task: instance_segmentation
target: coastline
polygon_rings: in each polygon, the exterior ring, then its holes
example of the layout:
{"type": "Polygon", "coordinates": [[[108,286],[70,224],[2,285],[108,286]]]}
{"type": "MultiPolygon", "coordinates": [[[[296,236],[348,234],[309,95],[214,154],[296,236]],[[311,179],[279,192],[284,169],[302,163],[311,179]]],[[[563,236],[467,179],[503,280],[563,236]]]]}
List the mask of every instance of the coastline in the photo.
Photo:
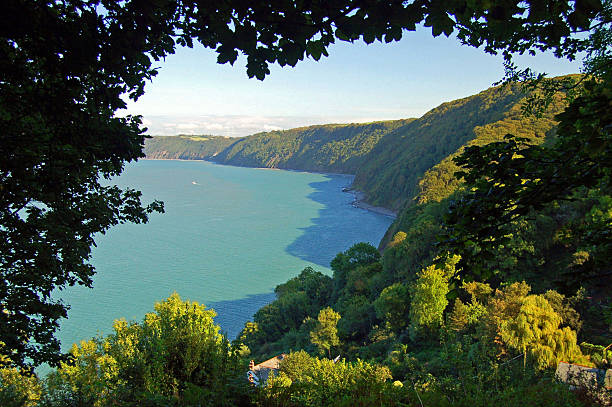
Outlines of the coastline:
{"type": "Polygon", "coordinates": [[[355,200],[352,202],[352,206],[386,216],[395,219],[397,218],[397,212],[394,211],[387,208],[372,205],[365,202],[365,193],[360,191],[349,188],[344,188],[343,191],[352,194],[355,200]]]}
{"type": "Polygon", "coordinates": [[[190,161],[209,162],[213,162],[202,158],[193,159],[173,158],[154,158],[142,157],[137,160],[150,161],[190,161]]]}
{"type": "MultiPolygon", "coordinates": [[[[351,204],[353,207],[365,210],[395,219],[397,218],[397,212],[387,208],[372,205],[365,202],[365,193],[355,190],[350,187],[346,187],[341,190],[352,195],[354,199],[351,204]]],[[[242,168],[249,168],[263,170],[278,170],[313,173],[338,176],[354,176],[353,174],[320,172],[292,169],[287,169],[264,167],[251,167],[235,166],[242,168]]],[[[175,161],[202,161],[209,162],[214,164],[234,166],[235,165],[219,163],[211,160],[201,159],[161,158],[149,158],[145,157],[139,159],[144,160],[175,161]]]]}

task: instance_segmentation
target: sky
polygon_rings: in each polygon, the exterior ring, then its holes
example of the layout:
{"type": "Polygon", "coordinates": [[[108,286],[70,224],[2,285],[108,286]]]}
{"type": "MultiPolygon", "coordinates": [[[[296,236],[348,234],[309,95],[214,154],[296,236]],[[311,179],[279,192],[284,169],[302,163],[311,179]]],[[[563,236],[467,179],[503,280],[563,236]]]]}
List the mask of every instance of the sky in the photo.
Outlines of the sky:
{"type": "MultiPolygon", "coordinates": [[[[205,134],[229,136],[244,136],[258,132],[291,128],[315,124],[361,122],[418,117],[442,103],[474,94],[486,89],[504,76],[502,56],[492,56],[479,49],[462,45],[455,39],[442,36],[434,38],[429,28],[421,28],[416,32],[405,32],[401,41],[388,44],[375,43],[368,45],[362,42],[349,43],[339,41],[328,49],[330,56],[317,61],[307,59],[292,67],[271,66],[271,74],[263,81],[247,77],[244,58],[239,58],[233,66],[216,64],[216,52],[197,45],[192,49],[179,47],[176,53],[155,64],[159,69],[159,74],[147,85],[145,93],[137,102],[130,101],[124,114],[141,114],[150,135],[205,134]]],[[[545,72],[552,76],[579,72],[581,63],[557,59],[545,52],[534,57],[523,56],[515,59],[520,67],[530,67],[539,72],[545,72]]]]}

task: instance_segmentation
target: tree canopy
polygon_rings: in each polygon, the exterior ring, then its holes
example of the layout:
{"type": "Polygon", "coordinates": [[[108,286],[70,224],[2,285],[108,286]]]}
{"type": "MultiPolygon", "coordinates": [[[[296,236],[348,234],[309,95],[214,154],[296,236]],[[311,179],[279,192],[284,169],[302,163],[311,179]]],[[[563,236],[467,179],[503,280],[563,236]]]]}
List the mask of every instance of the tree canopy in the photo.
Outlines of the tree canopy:
{"type": "Polygon", "coordinates": [[[331,348],[340,344],[337,334],[337,324],[341,317],[339,314],[329,307],[328,307],[321,310],[318,315],[318,323],[315,328],[310,332],[311,342],[317,346],[322,354],[324,354],[326,350],[331,358],[331,348]]]}
{"type": "Polygon", "coordinates": [[[466,180],[466,193],[458,197],[446,218],[445,248],[462,254],[461,264],[468,273],[467,278],[487,279],[492,277],[491,262],[501,248],[508,247],[513,239],[517,223],[537,217],[553,206],[569,202],[582,202],[586,215],[579,223],[575,222],[569,235],[575,244],[577,265],[564,276],[565,284],[574,289],[586,282],[604,289],[612,282],[612,278],[607,261],[612,253],[612,242],[611,238],[612,218],[608,212],[611,189],[612,153],[612,110],[612,76],[610,50],[612,43],[612,4],[607,1],[587,40],[587,55],[584,75],[565,82],[557,82],[533,75],[528,71],[518,72],[511,67],[510,78],[522,77],[541,89],[540,95],[526,105],[527,113],[537,114],[551,99],[552,92],[559,90],[571,91],[569,106],[555,117],[559,122],[554,141],[540,146],[514,134],[507,134],[503,141],[468,148],[454,160],[463,169],[455,175],[466,180]]]}

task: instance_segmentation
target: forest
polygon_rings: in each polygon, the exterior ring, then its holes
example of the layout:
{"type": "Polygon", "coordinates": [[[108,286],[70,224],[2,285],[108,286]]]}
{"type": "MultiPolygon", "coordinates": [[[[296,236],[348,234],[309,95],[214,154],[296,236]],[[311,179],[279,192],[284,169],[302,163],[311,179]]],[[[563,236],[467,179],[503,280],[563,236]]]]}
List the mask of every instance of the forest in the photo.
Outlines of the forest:
{"type": "Polygon", "coordinates": [[[612,3],[599,1],[443,2],[309,3],[257,4],[159,1],[154,3],[74,0],[70,2],[8,1],[2,5],[0,81],[0,274],[0,406],[488,406],[583,406],[612,404],[608,379],[562,383],[553,374],[560,361],[610,371],[612,356],[612,274],[609,261],[612,256],[612,79],[611,75],[612,3]],[[307,158],[320,166],[357,166],[355,187],[365,192],[371,202],[400,211],[379,248],[360,242],[338,254],[331,262],[331,277],[308,267],[275,288],[276,300],[257,311],[234,341],[223,336],[214,321],[215,311],[175,294],[155,304],[142,321],[117,320],[110,335],[83,340],[63,355],[54,333],[68,306],[52,300],[51,291],[77,284],[91,286],[95,270],[89,263],[94,236],[121,222],[146,222],[149,213],[164,211],[161,201],[143,205],[139,191],[107,186],[99,180],[120,174],[125,163],[144,157],[145,134],[140,117],[116,117],[114,112],[126,104],[121,95],[137,99],[156,72],[152,63],[174,52],[175,45],[193,46],[194,40],[217,51],[219,63],[234,63],[239,52],[247,56],[247,75],[264,80],[270,63],[293,66],[305,57],[319,60],[333,41],[396,41],[422,21],[435,35],[454,35],[464,44],[505,56],[506,74],[502,84],[474,96],[444,104],[416,120],[323,126],[261,134],[235,141],[215,137],[208,147],[196,146],[209,136],[182,136],[193,143],[183,153],[246,160],[240,164],[281,167],[307,158]],[[512,55],[547,50],[566,60],[585,55],[583,74],[552,79],[512,64],[512,55]],[[265,384],[254,386],[246,378],[250,360],[259,361],[285,352],[278,370],[265,384]],[[47,377],[37,377],[33,368],[46,362],[55,368],[47,377]]]}

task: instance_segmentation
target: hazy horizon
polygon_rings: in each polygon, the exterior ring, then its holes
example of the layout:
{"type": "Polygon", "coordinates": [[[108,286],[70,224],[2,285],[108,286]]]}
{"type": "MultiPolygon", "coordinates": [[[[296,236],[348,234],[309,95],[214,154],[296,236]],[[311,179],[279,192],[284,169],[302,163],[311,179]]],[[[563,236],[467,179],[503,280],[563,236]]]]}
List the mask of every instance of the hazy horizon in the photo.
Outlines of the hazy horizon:
{"type": "Polygon", "coordinates": [[[200,135],[208,135],[232,137],[243,137],[262,132],[291,129],[315,125],[332,124],[364,123],[376,121],[406,119],[420,116],[380,118],[366,117],[327,117],[323,116],[301,117],[266,116],[228,115],[227,116],[213,115],[175,116],[153,115],[145,117],[142,123],[148,128],[147,134],[153,136],[200,135]]]}
{"type": "MultiPolygon", "coordinates": [[[[376,43],[368,45],[358,41],[352,44],[339,41],[328,49],[330,56],[317,61],[307,59],[292,67],[270,66],[271,74],[263,81],[247,78],[244,58],[240,56],[234,65],[216,63],[216,53],[197,44],[193,49],[177,47],[176,54],[154,64],[160,71],[146,87],[145,93],[137,102],[127,101],[127,108],[119,114],[142,115],[150,135],[209,134],[236,137],[264,131],[293,128],[315,124],[363,122],[419,117],[440,104],[475,94],[490,87],[504,76],[503,57],[487,54],[480,49],[461,45],[457,39],[440,36],[433,39],[430,29],[419,28],[416,32],[407,32],[401,41],[388,44],[376,43]]],[[[517,56],[515,62],[520,68],[525,67],[554,76],[580,72],[580,57],[575,61],[559,60],[549,53],[540,53],[535,56],[517,56]]]]}

